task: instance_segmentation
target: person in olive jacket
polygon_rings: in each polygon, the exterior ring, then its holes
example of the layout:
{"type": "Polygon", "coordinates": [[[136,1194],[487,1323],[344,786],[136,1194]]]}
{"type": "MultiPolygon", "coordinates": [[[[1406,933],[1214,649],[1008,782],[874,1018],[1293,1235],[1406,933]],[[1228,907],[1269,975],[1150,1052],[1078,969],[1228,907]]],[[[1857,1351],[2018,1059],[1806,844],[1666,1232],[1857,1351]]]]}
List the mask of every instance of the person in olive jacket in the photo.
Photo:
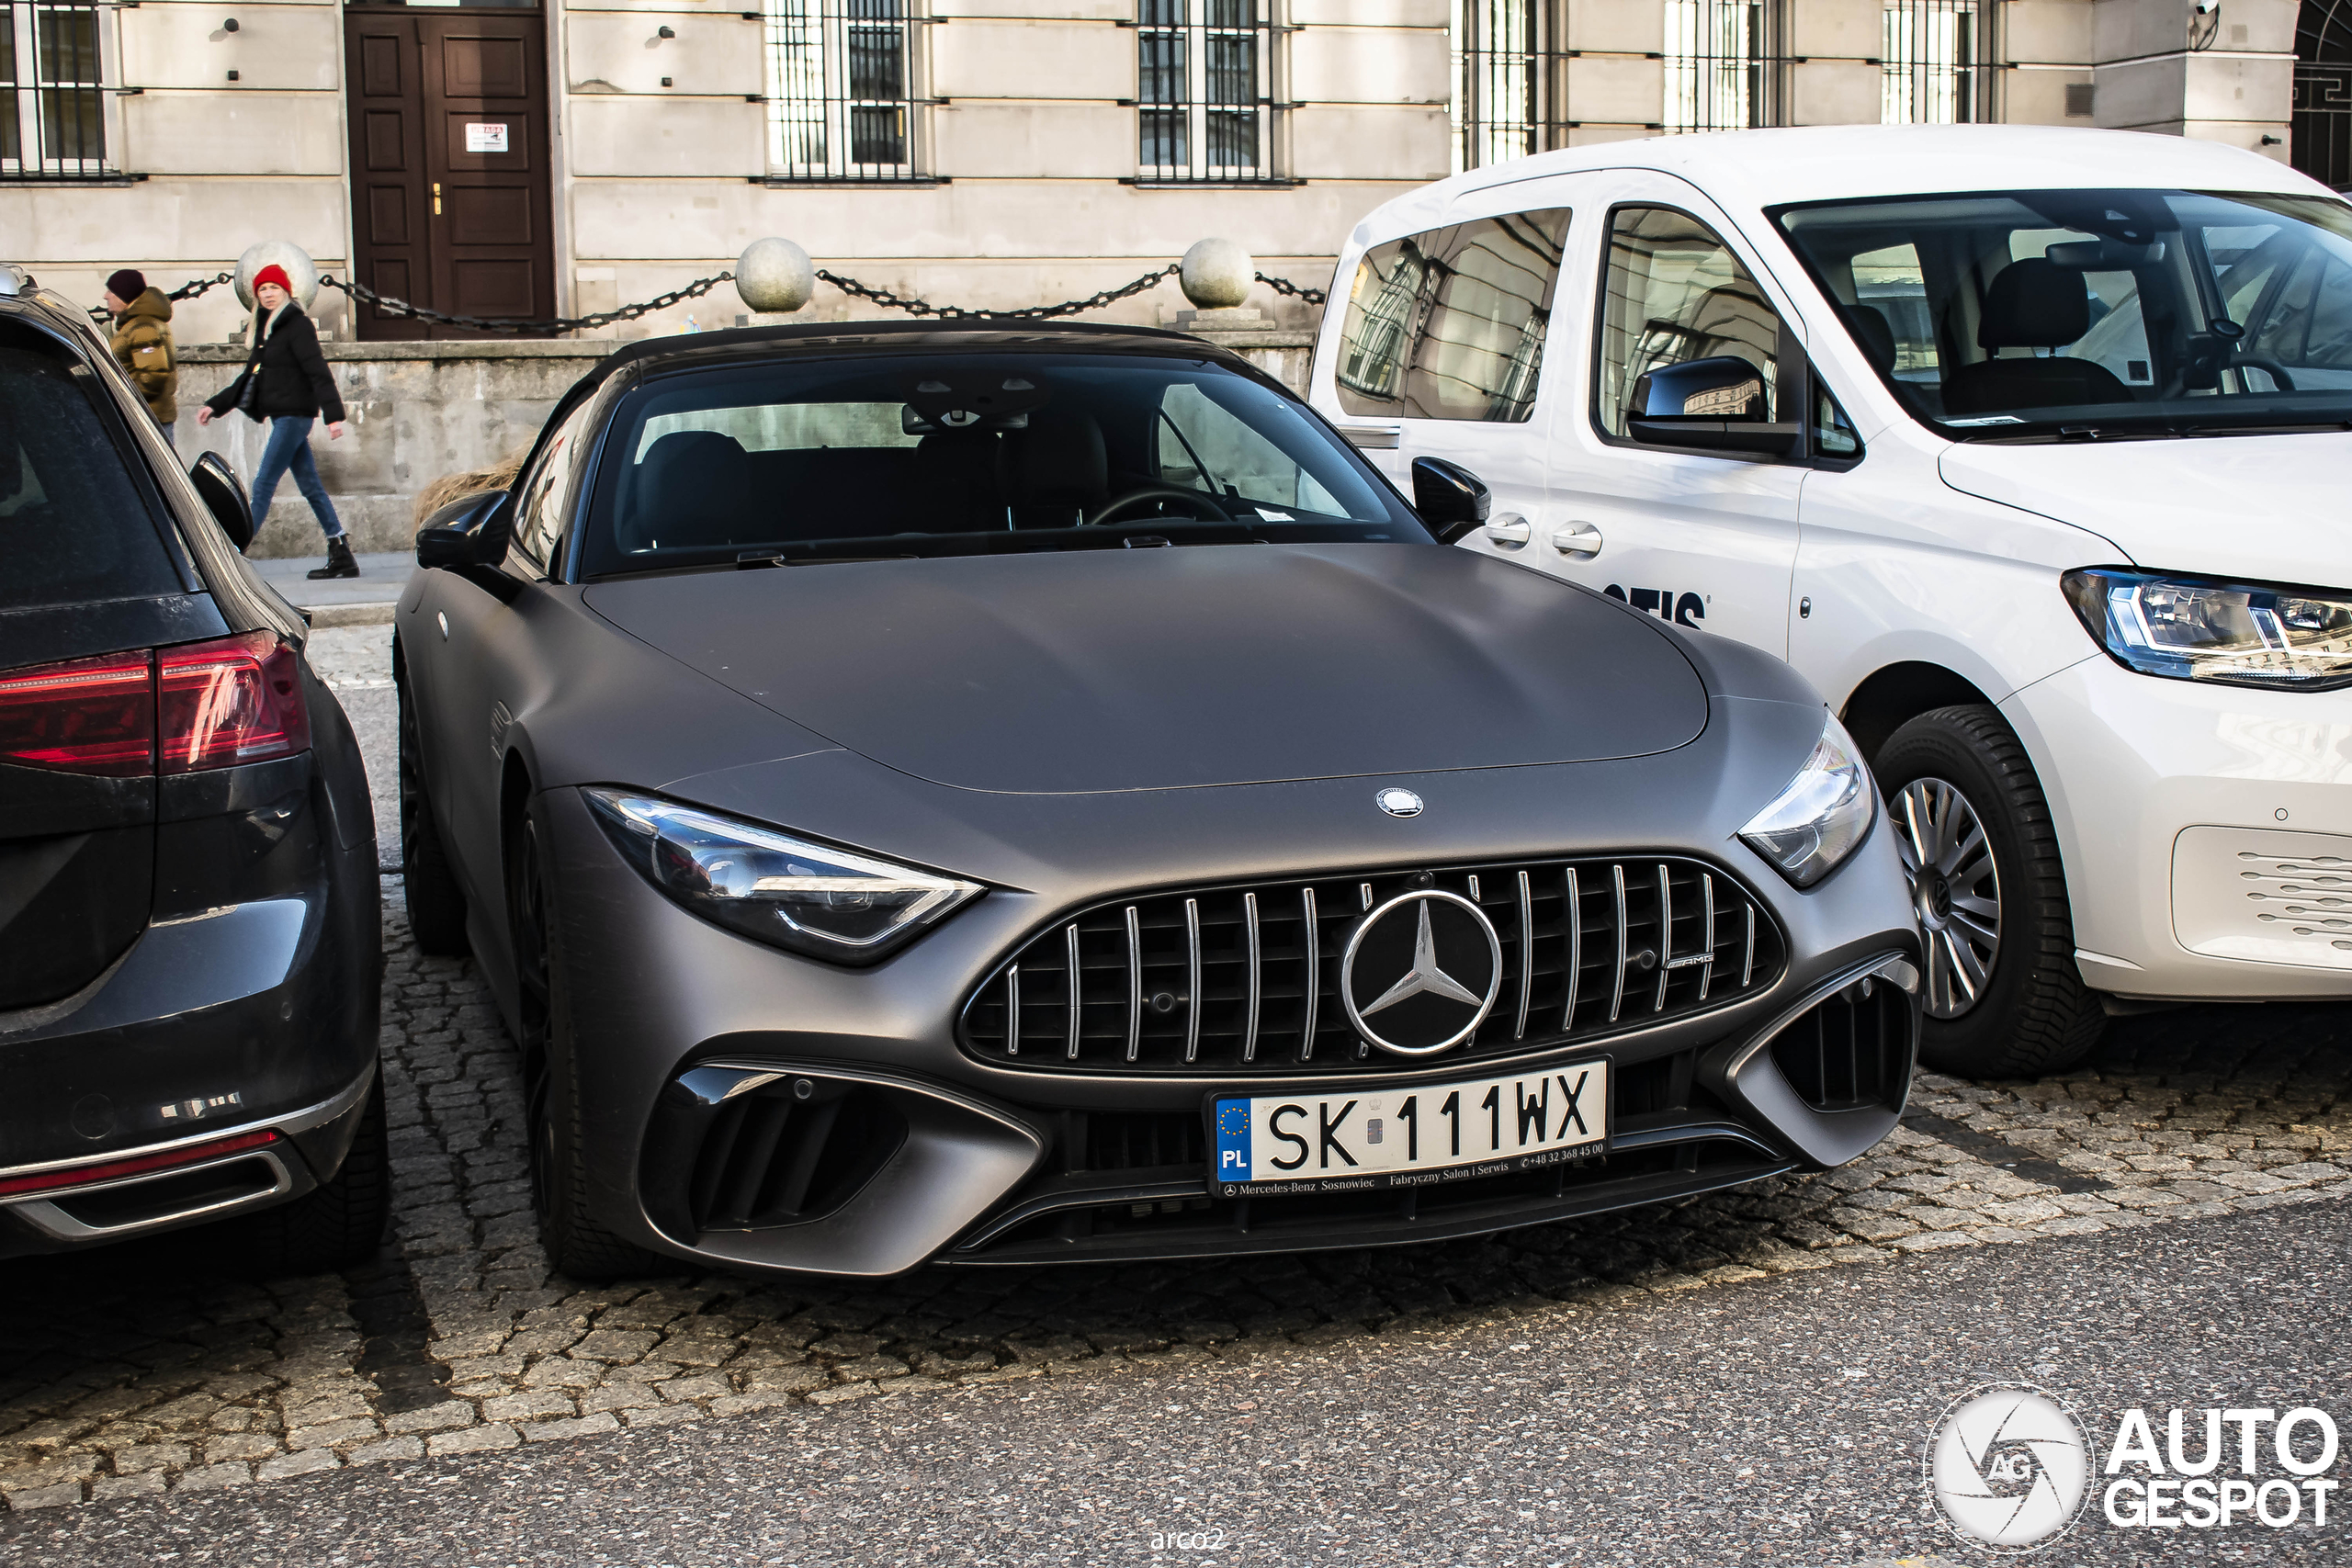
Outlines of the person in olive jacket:
{"type": "Polygon", "coordinates": [[[360,575],[346,536],[319,475],[309,446],[311,429],[323,412],[330,439],[338,439],[345,434],[345,412],[319,345],[314,325],[292,298],[290,281],[283,268],[274,265],[261,268],[253,280],[257,305],[246,371],[198,412],[199,425],[242,406],[251,418],[269,421],[270,429],[254,479],[252,508],[256,525],[266,522],[277,484],[289,469],[326,537],[326,564],[307,573],[311,579],[349,578],[360,575]]]}
{"type": "Polygon", "coordinates": [[[159,289],[148,286],[140,271],[124,267],[107,277],[104,300],[116,323],[110,344],[115,357],[140,391],[167,443],[172,441],[176,413],[176,366],[170,325],[174,310],[170,299],[159,289]]]}

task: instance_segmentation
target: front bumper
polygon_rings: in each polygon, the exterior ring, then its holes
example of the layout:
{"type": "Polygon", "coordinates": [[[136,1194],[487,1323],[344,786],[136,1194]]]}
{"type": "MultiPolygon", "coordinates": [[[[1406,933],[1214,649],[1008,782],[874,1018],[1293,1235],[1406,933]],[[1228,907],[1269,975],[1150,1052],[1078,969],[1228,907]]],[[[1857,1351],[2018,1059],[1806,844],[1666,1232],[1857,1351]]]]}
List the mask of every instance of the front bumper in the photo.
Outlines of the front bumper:
{"type": "MultiPolygon", "coordinates": [[[[1880,831],[1849,865],[1807,894],[1792,891],[1758,863],[1740,868],[1789,937],[1790,960],[1779,982],[1724,1010],[1513,1060],[1512,1071],[1607,1053],[1614,1062],[1613,1144],[1605,1157],[1402,1193],[1222,1198],[1211,1192],[1202,1107],[1210,1090],[1329,1092],[1462,1077],[1461,1062],[1389,1060],[1296,1079],[1162,1071],[1148,1077],[989,1064],[958,1047],[956,1023],[967,998],[1013,946],[1069,903],[1006,890],[989,894],[892,959],[861,971],[805,961],[712,927],[661,896],[614,852],[574,790],[539,797],[556,882],[552,908],[593,1207],[606,1225],[650,1250],[735,1267],[872,1278],[927,1263],[1212,1256],[1440,1239],[1680,1196],[1854,1157],[1893,1130],[1906,1093],[1916,1037],[1916,934],[1889,834],[1880,831]],[[1871,1057],[1840,1091],[1788,1055],[1802,1034],[1804,1052],[1857,1048],[1871,1057]],[[1873,1010],[1867,1043],[1829,1045],[1817,1025],[1829,1009],[1873,1010]]],[[[1736,845],[1664,842],[1657,851],[1732,861],[1736,845]]],[[[1352,803],[1365,786],[1346,780],[1332,788],[1352,803]]]]}
{"type": "Polygon", "coordinates": [[[2352,861],[2352,692],[2275,693],[2143,676],[2096,655],[2017,693],[2000,706],[2030,751],[2052,812],[2066,870],[2079,970],[2096,989],[2134,998],[2240,1000],[2352,997],[2352,902],[2339,906],[2325,860],[2352,861]]]}

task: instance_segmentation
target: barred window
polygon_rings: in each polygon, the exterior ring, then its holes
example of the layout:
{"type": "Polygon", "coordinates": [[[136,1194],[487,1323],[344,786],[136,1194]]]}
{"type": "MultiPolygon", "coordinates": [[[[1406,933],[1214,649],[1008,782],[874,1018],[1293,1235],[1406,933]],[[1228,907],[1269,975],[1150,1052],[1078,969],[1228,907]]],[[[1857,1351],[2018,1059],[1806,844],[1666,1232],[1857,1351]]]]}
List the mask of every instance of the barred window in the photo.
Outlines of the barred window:
{"type": "Polygon", "coordinates": [[[917,113],[923,104],[915,88],[914,0],[765,0],[770,173],[789,179],[894,180],[916,177],[919,168],[917,113]]]}
{"type": "Polygon", "coordinates": [[[1924,123],[1970,123],[1991,118],[1979,99],[1980,91],[1989,86],[1992,73],[1984,70],[1980,50],[1985,40],[1977,0],[1884,0],[1883,21],[1882,121],[1888,124],[1924,123]]]}
{"type": "Polygon", "coordinates": [[[8,0],[6,28],[0,28],[0,179],[33,179],[95,175],[107,172],[102,11],[97,5],[8,0]]]}
{"type": "Polygon", "coordinates": [[[1270,0],[1138,0],[1138,178],[1150,181],[1251,181],[1275,179],[1274,43],[1278,34],[1271,19],[1270,0]]]}
{"type": "Polygon", "coordinates": [[[1665,0],[1665,86],[1662,124],[1668,132],[1751,128],[1782,123],[1777,45],[1778,7],[1760,0],[1665,0]]]}
{"type": "Polygon", "coordinates": [[[1553,104],[1555,94],[1551,76],[1561,62],[1548,37],[1550,7],[1544,0],[1453,0],[1453,165],[1455,172],[1487,166],[1558,145],[1553,104]]]}

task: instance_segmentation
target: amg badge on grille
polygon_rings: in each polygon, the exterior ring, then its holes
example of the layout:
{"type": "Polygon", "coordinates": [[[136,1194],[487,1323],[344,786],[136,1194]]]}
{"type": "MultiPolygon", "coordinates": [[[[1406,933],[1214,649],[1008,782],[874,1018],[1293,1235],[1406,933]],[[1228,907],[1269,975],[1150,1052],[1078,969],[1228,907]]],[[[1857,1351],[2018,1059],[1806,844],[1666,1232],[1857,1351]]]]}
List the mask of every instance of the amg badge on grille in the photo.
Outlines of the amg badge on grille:
{"type": "Polygon", "coordinates": [[[1434,1055],[1468,1038],[1489,1011],[1499,988],[1503,967],[1500,940],[1488,918],[1471,900],[1445,891],[1427,890],[1394,898],[1368,914],[1349,941],[1342,960],[1340,995],[1350,1020],[1364,1039],[1384,1051],[1405,1056],[1434,1055]]]}

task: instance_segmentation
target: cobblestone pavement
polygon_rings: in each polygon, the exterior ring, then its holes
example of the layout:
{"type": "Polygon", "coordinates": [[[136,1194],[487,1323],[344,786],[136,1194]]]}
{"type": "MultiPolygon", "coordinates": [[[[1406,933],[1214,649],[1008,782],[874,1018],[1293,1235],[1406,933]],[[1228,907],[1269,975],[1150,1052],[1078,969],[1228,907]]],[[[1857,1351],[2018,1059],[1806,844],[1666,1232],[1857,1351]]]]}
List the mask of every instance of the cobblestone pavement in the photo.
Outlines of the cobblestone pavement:
{"type": "MultiPolygon", "coordinates": [[[[1560,1302],[1694,1289],[1779,1272],[1901,1261],[1910,1253],[2152,1225],[2352,1193],[2352,1008],[2195,1009],[2124,1021],[2086,1067],[2042,1081],[1977,1086],[1923,1073],[1904,1127],[1860,1162],[1821,1176],[1781,1178],[1698,1200],[1453,1243],[1216,1264],[929,1270],[878,1285],[778,1285],[725,1274],[684,1274],[586,1290],[548,1271],[530,1215],[516,1058],[484,986],[469,963],[420,957],[408,940],[397,877],[387,877],[383,1048],[396,1172],[394,1241],[376,1262],[339,1276],[256,1282],[218,1272],[199,1231],[72,1258],[0,1263],[0,1496],[13,1511],[146,1493],[243,1485],[344,1466],[496,1449],[615,1430],[1032,1378],[1091,1379],[1139,1368],[1366,1347],[1416,1327],[1500,1322],[1560,1302]]],[[[345,698],[366,730],[381,730],[376,687],[352,686],[345,698]]]]}

